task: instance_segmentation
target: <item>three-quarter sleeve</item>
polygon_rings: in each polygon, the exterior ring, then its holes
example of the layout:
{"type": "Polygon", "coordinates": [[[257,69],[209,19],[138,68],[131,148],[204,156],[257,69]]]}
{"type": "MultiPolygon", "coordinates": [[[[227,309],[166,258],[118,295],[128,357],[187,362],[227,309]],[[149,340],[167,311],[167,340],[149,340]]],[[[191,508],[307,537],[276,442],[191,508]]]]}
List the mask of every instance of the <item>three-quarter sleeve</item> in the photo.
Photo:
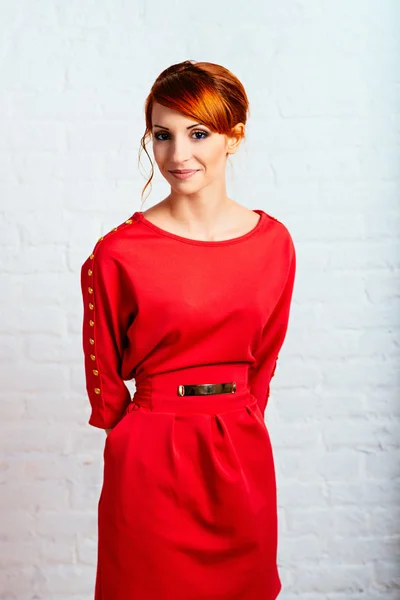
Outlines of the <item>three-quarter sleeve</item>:
{"type": "Polygon", "coordinates": [[[283,264],[286,264],[287,274],[282,290],[276,303],[263,329],[261,340],[254,354],[255,362],[250,366],[248,378],[250,391],[257,400],[260,409],[263,415],[264,415],[270,393],[270,386],[271,380],[274,375],[280,350],[283,344],[287,332],[296,271],[296,256],[294,244],[290,236],[289,237],[288,253],[285,250],[285,260],[283,264]]]}
{"type": "Polygon", "coordinates": [[[89,257],[84,263],[81,269],[81,285],[83,301],[83,323],[82,330],[86,388],[91,406],[91,414],[88,422],[93,426],[106,429],[114,427],[122,417],[131,399],[131,395],[121,376],[121,369],[125,335],[131,319],[132,304],[129,300],[129,293],[125,281],[123,268],[117,257],[112,254],[107,246],[98,243],[89,257]]]}

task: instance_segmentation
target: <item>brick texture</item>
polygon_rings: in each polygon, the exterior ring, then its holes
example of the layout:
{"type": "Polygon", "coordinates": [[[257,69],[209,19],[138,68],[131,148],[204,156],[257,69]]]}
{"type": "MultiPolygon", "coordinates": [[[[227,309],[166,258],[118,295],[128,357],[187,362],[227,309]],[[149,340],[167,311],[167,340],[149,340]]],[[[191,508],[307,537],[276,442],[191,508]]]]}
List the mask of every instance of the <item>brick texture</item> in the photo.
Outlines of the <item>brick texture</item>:
{"type": "MultiPolygon", "coordinates": [[[[89,406],[84,387],[81,337],[82,309],[78,270],[99,237],[141,207],[140,196],[149,162],[143,153],[141,172],[137,167],[139,140],[144,131],[143,104],[154,78],[168,65],[188,58],[223,63],[242,79],[250,98],[251,111],[246,141],[227,166],[228,195],[249,208],[261,208],[286,223],[297,246],[298,267],[288,334],[273,381],[266,417],[276,458],[280,520],[279,563],[283,586],[281,600],[400,600],[400,368],[400,184],[399,4],[396,0],[364,1],[289,0],[246,3],[245,12],[228,2],[178,3],[166,7],[159,2],[104,0],[100,2],[2,0],[0,30],[0,251],[0,382],[1,440],[0,479],[0,600],[90,600],[93,596],[96,554],[96,513],[101,483],[104,433],[87,425],[89,406]]],[[[144,210],[169,193],[158,172],[144,210]]]]}

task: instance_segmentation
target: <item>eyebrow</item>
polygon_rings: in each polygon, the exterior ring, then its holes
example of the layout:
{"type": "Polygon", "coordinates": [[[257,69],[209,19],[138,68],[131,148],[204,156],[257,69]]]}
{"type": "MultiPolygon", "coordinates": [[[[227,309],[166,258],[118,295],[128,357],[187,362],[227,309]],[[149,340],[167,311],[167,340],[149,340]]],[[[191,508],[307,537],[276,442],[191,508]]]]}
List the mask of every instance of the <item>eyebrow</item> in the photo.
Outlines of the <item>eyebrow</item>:
{"type": "MultiPolygon", "coordinates": [[[[153,128],[156,127],[162,128],[168,130],[170,129],[167,127],[155,124],[154,123],[153,128]]],[[[185,129],[190,129],[196,126],[201,125],[202,125],[201,123],[197,123],[195,124],[190,126],[185,129]]]]}

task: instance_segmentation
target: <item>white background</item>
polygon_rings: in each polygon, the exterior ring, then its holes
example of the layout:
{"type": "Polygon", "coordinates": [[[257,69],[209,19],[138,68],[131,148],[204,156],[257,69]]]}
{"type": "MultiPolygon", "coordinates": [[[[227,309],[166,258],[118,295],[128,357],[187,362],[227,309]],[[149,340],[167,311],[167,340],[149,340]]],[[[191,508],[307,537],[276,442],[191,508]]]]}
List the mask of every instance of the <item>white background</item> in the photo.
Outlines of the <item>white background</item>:
{"type": "Polygon", "coordinates": [[[289,328],[273,382],[266,417],[274,449],[277,471],[280,530],[278,559],[283,586],[281,600],[400,600],[400,459],[399,446],[400,385],[399,368],[400,294],[399,196],[400,120],[400,8],[397,0],[271,0],[236,4],[230,1],[164,2],[114,0],[2,0],[0,4],[0,189],[1,301],[0,326],[1,461],[0,466],[0,600],[89,600],[93,597],[97,536],[97,502],[101,486],[104,432],[88,425],[89,405],[85,390],[81,336],[82,306],[78,271],[99,237],[137,211],[159,202],[169,191],[157,171],[152,193],[142,208],[140,194],[150,167],[145,153],[138,169],[139,140],[144,132],[144,101],[156,76],[169,65],[187,59],[221,63],[241,79],[249,96],[251,112],[245,141],[228,166],[228,194],[248,208],[260,208],[284,222],[295,240],[298,267],[289,328]]]}

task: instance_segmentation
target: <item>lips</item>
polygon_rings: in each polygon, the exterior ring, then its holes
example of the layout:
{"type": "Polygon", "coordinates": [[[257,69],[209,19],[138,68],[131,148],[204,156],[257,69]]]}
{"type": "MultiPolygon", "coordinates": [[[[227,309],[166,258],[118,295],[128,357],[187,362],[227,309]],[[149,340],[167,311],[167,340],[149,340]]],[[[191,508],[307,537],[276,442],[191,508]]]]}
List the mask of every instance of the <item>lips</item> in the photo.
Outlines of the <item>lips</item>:
{"type": "Polygon", "coordinates": [[[183,170],[181,171],[171,171],[171,174],[175,179],[183,181],[184,180],[190,180],[200,171],[198,170],[183,170]]]}
{"type": "Polygon", "coordinates": [[[197,170],[171,170],[170,172],[172,173],[185,174],[194,172],[197,170]]]}

